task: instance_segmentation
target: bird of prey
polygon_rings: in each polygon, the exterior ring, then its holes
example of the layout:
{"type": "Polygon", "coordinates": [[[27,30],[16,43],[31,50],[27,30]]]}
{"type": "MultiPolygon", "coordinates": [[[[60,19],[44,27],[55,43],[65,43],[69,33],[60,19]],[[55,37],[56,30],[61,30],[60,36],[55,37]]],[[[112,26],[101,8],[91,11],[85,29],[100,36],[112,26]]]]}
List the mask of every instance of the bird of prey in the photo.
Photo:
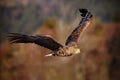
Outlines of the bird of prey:
{"type": "Polygon", "coordinates": [[[44,35],[40,35],[32,36],[26,35],[15,33],[10,33],[8,36],[8,40],[12,43],[34,43],[46,48],[52,50],[52,53],[50,54],[44,55],[47,56],[62,56],[60,57],[70,56],[74,54],[78,54],[80,53],[80,49],[78,47],[77,42],[78,44],[78,39],[82,31],[83,32],[85,28],[86,30],[86,27],[90,24],[92,20],[92,16],[94,16],[86,9],[79,9],[79,11],[81,14],[82,18],[78,26],[79,27],[76,27],[68,37],[66,41],[65,45],[63,45],[59,43],[55,40],[49,36],[44,35]]]}

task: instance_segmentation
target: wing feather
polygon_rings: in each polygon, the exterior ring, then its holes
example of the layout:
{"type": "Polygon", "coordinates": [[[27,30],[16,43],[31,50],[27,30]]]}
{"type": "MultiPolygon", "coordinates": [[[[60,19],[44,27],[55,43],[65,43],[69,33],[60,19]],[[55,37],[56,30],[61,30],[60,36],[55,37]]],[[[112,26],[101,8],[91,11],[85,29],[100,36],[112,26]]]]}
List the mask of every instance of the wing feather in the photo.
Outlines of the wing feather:
{"type": "Polygon", "coordinates": [[[50,37],[46,36],[39,35],[38,37],[38,35],[34,36],[30,36],[16,33],[10,33],[8,37],[8,40],[12,43],[34,43],[46,48],[47,48],[54,51],[58,50],[60,47],[64,47],[63,46],[50,37]]]}
{"type": "Polygon", "coordinates": [[[89,13],[87,9],[79,9],[80,13],[81,11],[81,16],[83,17],[79,24],[79,26],[74,29],[67,39],[65,45],[71,45],[72,43],[76,44],[76,42],[77,42],[80,35],[84,28],[87,27],[87,23],[89,22],[92,17],[92,14],[90,12],[89,13]]]}

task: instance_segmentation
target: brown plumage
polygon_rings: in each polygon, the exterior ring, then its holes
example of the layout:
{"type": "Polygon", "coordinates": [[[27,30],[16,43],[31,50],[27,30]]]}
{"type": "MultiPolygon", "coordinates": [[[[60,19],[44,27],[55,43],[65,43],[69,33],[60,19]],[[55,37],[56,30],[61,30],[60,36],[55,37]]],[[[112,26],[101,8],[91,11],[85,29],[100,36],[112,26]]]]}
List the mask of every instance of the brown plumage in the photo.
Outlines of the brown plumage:
{"type": "Polygon", "coordinates": [[[78,27],[75,28],[67,39],[64,47],[63,45],[62,45],[56,41],[52,38],[47,36],[40,35],[34,36],[25,35],[16,33],[10,33],[8,37],[9,41],[12,43],[34,43],[46,48],[47,48],[53,51],[54,52],[45,56],[71,56],[72,54],[76,54],[80,53],[80,50],[77,45],[78,39],[81,33],[82,32],[83,32],[85,28],[89,25],[91,21],[92,15],[88,10],[84,9],[79,9],[79,10],[81,13],[82,19],[79,24],[78,27]]]}
{"type": "Polygon", "coordinates": [[[38,35],[34,36],[30,36],[16,33],[10,33],[10,36],[9,34],[8,38],[11,43],[34,43],[49,49],[55,51],[59,49],[60,47],[64,47],[63,46],[50,37],[48,36],[38,35]]]}

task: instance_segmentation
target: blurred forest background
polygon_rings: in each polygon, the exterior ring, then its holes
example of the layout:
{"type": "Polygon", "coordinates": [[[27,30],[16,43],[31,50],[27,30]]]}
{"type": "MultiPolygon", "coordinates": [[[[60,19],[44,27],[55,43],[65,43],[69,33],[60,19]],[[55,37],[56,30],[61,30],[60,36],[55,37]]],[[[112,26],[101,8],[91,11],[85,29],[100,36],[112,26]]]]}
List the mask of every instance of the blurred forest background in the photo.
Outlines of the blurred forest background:
{"type": "Polygon", "coordinates": [[[119,6],[120,8],[120,0],[0,0],[0,80],[120,80],[120,11],[119,6]],[[81,54],[76,55],[68,57],[45,57],[43,56],[51,52],[50,50],[44,48],[34,44],[9,44],[9,43],[6,37],[10,32],[26,34],[31,35],[41,34],[46,35],[50,35],[57,40],[63,44],[67,38],[67,37],[76,26],[78,25],[81,18],[78,9],[81,8],[85,8],[89,10],[94,15],[92,24],[89,26],[79,40],[79,46],[81,50],[81,54]]]}

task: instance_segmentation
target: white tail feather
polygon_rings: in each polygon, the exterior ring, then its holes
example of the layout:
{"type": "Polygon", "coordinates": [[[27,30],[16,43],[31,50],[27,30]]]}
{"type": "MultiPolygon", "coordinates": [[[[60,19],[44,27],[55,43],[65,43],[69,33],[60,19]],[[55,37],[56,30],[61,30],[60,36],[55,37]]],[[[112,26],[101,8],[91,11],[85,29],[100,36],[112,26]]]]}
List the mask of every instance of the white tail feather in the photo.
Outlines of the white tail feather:
{"type": "Polygon", "coordinates": [[[45,57],[52,56],[54,56],[52,54],[49,54],[45,55],[45,57]]]}

